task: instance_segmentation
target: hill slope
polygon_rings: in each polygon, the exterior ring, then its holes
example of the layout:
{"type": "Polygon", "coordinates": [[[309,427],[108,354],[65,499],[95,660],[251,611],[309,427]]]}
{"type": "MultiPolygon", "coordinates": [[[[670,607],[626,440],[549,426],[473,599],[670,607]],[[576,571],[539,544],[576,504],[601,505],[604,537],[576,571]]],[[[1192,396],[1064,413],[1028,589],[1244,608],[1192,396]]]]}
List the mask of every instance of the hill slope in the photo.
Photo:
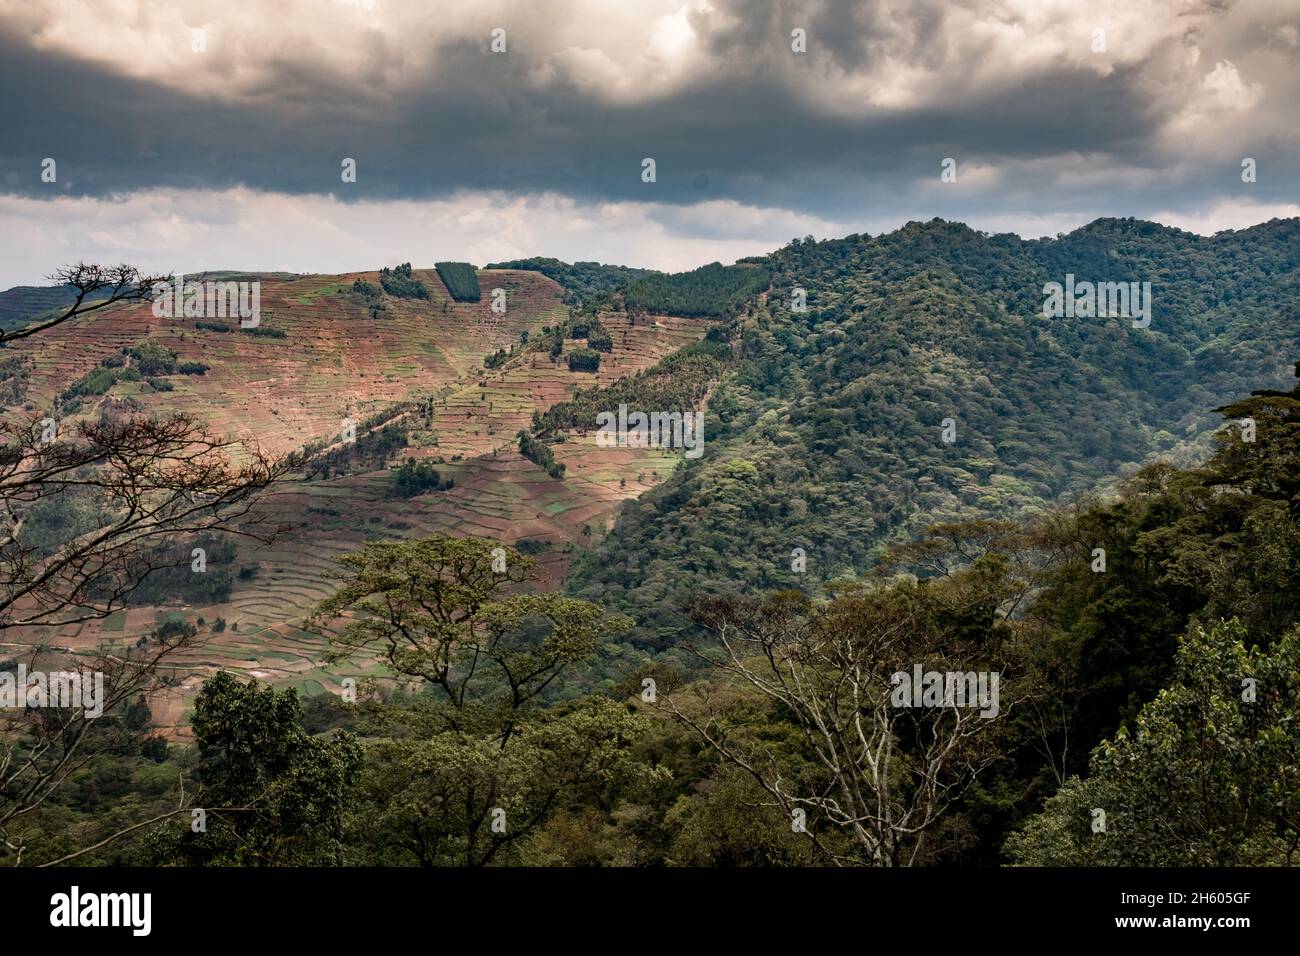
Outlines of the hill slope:
{"type": "Polygon", "coordinates": [[[484,293],[479,302],[455,302],[435,270],[412,269],[395,288],[411,291],[417,281],[428,298],[354,292],[354,283],[379,284],[375,271],[335,276],[261,277],[261,321],[256,335],[238,330],[238,320],[156,318],[147,302],[114,307],[11,345],[0,364],[0,398],[13,416],[55,416],[65,422],[125,407],[148,413],[189,412],[223,434],[244,438],[274,453],[307,450],[325,470],[274,489],[264,507],[286,529],[269,548],[241,539],[226,550],[212,546],[208,571],[138,591],[130,607],[106,619],[50,629],[14,628],[5,637],[20,646],[37,640],[73,653],[144,634],[160,620],[203,621],[204,645],[174,660],[181,684],[152,704],[158,721],[172,733],[185,734],[185,708],[205,677],[223,667],[312,693],[337,686],[340,675],[383,673],[369,659],[324,665],[324,637],[299,627],[318,601],[328,595],[336,559],[371,540],[417,538],[436,533],[484,536],[523,546],[537,558],[543,587],[559,587],[576,548],[607,532],[619,504],[669,476],[678,458],[656,449],[604,449],[580,440],[554,446],[568,474],[559,481],[519,453],[516,433],[580,387],[612,383],[646,368],[707,333],[707,320],[615,313],[604,316],[610,345],[597,372],[571,372],[563,356],[587,340],[565,335],[558,354],[550,354],[546,329],[565,329],[564,289],[534,270],[479,270],[476,277],[484,293]],[[436,467],[441,485],[407,497],[395,491],[396,464],[410,459],[436,467]],[[358,424],[355,444],[337,443],[344,415],[358,424]],[[147,360],[171,355],[176,372],[153,374],[147,360]],[[506,289],[506,312],[493,312],[490,292],[506,289]],[[505,359],[488,369],[483,361],[500,350],[505,359]]]}
{"type": "Polygon", "coordinates": [[[1026,241],[936,220],[877,237],[855,236],[825,242],[797,241],[761,261],[773,271],[773,288],[740,324],[737,357],[710,398],[705,454],[623,512],[612,534],[577,567],[567,586],[577,595],[618,605],[639,618],[633,644],[651,652],[671,647],[684,627],[675,609],[696,591],[816,586],[819,581],[865,572],[883,543],[910,537],[934,521],[979,517],[1012,517],[1084,490],[1152,455],[1198,458],[1215,423],[1211,409],[1258,383],[1284,384],[1300,347],[1300,220],[1284,220],[1205,238],[1148,222],[1103,219],[1057,240],[1026,241]],[[1083,280],[1152,282],[1151,327],[1135,329],[1127,318],[1043,318],[1043,283],[1064,280],[1067,272],[1083,280]],[[807,573],[791,570],[795,547],[807,552],[807,573]],[[793,311],[795,288],[806,290],[807,311],[793,311]],[[945,418],[956,428],[953,443],[943,441],[945,418]]]}
{"type": "MultiPolygon", "coordinates": [[[[269,551],[241,549],[229,599],[132,610],[125,619],[55,635],[71,646],[92,643],[106,626],[135,634],[161,613],[223,618],[244,627],[212,643],[239,649],[239,665],[312,690],[331,680],[314,662],[320,639],[297,628],[324,590],[332,559],[368,540],[444,532],[526,543],[539,554],[543,583],[631,612],[639,626],[593,679],[607,684],[632,661],[673,650],[685,628],[678,606],[698,591],[803,587],[866,573],[881,548],[937,521],[1020,515],[1089,489],[1156,455],[1187,462],[1203,455],[1216,406],[1259,383],[1283,385],[1300,344],[1300,220],[1277,221],[1208,238],[1133,220],[1101,220],[1056,240],[1026,241],[936,220],[884,235],[797,242],[748,264],[771,288],[735,299],[734,271],[712,267],[647,284],[644,271],[523,259],[526,269],[479,270],[480,302],[454,302],[434,269],[410,271],[429,298],[386,297],[378,319],[352,283],[377,283],[377,272],[264,280],[261,324],[283,338],[200,330],[192,320],[155,319],[146,305],[117,309],[8,351],[23,373],[5,379],[33,411],[51,408],[69,384],[93,373],[102,361],[148,340],[209,367],[203,375],[174,376],[170,392],[137,381],[115,383],[106,397],[156,410],[184,409],[277,452],[330,443],[344,414],[377,427],[352,453],[332,457],[329,477],[285,488],[272,504],[293,529],[269,551]],[[624,402],[656,412],[705,407],[705,454],[696,461],[657,449],[596,447],[594,415],[624,402]],[[1043,286],[1070,273],[1082,280],[1152,282],[1151,327],[1135,328],[1127,318],[1043,318],[1043,286]],[[699,319],[623,311],[626,288],[637,281],[675,296],[700,294],[699,319]],[[429,462],[454,488],[395,498],[392,465],[408,457],[429,462]],[[570,371],[562,356],[585,342],[570,321],[577,315],[609,338],[598,372],[570,371]],[[520,454],[515,435],[525,426],[537,430],[567,474],[560,481],[520,454]],[[508,290],[505,316],[490,309],[495,287],[508,290]],[[543,415],[580,389],[585,391],[559,415],[543,415]],[[669,358],[708,336],[686,363],[669,358]],[[806,555],[806,572],[791,565],[796,547],[806,555]]],[[[100,399],[91,395],[76,414],[91,414],[100,399]]]]}
{"type": "Polygon", "coordinates": [[[484,284],[507,289],[507,314],[492,313],[489,302],[454,303],[434,270],[416,270],[431,294],[428,300],[388,298],[383,318],[370,318],[365,298],[350,292],[355,280],[377,282],[377,272],[262,280],[260,330],[273,335],[252,335],[235,330],[224,333],[200,327],[195,319],[154,317],[150,303],[127,304],[54,329],[36,342],[15,345],[10,352],[31,361],[26,401],[47,408],[61,392],[94,370],[105,359],[148,340],[175,352],[180,360],[209,364],[207,374],[176,379],[168,393],[118,385],[112,394],[132,399],[145,409],[179,409],[211,422],[219,432],[254,441],[271,452],[287,452],[313,440],[328,441],[339,433],[344,416],[360,420],[407,398],[447,387],[481,367],[482,355],[515,341],[524,330],[563,320],[560,287],[534,272],[485,272],[484,284]]]}

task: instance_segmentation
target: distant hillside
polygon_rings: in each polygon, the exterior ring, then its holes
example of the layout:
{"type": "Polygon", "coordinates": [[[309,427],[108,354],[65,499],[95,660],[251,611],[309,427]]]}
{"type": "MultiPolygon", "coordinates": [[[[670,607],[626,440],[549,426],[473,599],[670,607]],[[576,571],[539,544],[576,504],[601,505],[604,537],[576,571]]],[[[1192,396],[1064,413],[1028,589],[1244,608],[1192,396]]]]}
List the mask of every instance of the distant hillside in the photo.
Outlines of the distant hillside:
{"type": "MultiPolygon", "coordinates": [[[[337,435],[345,415],[360,420],[417,396],[444,388],[481,370],[484,355],[518,342],[522,333],[563,321],[562,289],[541,275],[523,271],[495,273],[492,283],[507,290],[511,307],[504,317],[491,312],[489,301],[462,304],[451,299],[433,269],[415,271],[406,281],[423,283],[427,298],[405,298],[379,293],[379,272],[284,277],[260,272],[260,326],[245,330],[218,318],[158,318],[148,302],[119,305],[64,324],[32,340],[14,343],[6,353],[25,364],[24,380],[7,403],[26,402],[62,415],[92,415],[101,395],[149,411],[183,410],[209,422],[222,433],[254,439],[270,452],[285,452],[337,435]],[[209,366],[205,374],[169,379],[159,391],[156,382],[121,380],[102,393],[104,362],[147,341],[176,354],[177,362],[200,362],[209,366]],[[382,310],[372,310],[373,298],[357,290],[358,283],[381,297],[382,310]],[[55,402],[77,391],[84,397],[74,404],[55,402]]],[[[193,274],[185,278],[194,280],[238,277],[231,273],[193,274]]]]}
{"type": "MultiPolygon", "coordinates": [[[[430,459],[457,483],[453,492],[421,502],[433,527],[576,548],[567,590],[630,612],[639,622],[626,650],[636,656],[672,649],[685,627],[676,609],[692,593],[727,589],[804,588],[867,572],[882,547],[937,521],[981,517],[1012,518],[1091,489],[1154,455],[1185,462],[1202,457],[1217,406],[1260,384],[1284,385],[1300,347],[1300,220],[1283,220],[1207,238],[1141,221],[1101,220],[1058,239],[1026,241],[937,220],[882,235],[799,242],[732,268],[716,264],[676,276],[596,264],[520,259],[521,269],[480,270],[482,289],[507,289],[508,313],[493,313],[489,299],[457,303],[433,269],[411,271],[430,299],[387,294],[377,272],[264,279],[261,301],[263,337],[153,317],[146,304],[111,310],[13,349],[1,382],[9,404],[88,416],[105,399],[149,410],[183,409],[276,452],[331,442],[346,415],[365,422],[408,407],[409,454],[430,459]],[[705,406],[705,453],[695,461],[659,451],[597,448],[595,415],[624,403],[649,412],[705,406]],[[1152,283],[1150,328],[1135,328],[1128,318],[1043,318],[1043,286],[1071,274],[1081,281],[1152,283]],[[206,370],[143,382],[105,374],[106,361],[147,339],[206,370]],[[515,435],[530,426],[568,471],[561,483],[518,455],[515,435]],[[607,343],[598,372],[571,371],[564,354],[589,345],[596,332],[607,343]],[[807,555],[805,574],[790,567],[795,548],[807,555]],[[667,319],[654,305],[692,316],[667,319]]],[[[378,502],[376,518],[412,508],[386,499],[388,472],[381,460],[346,470],[378,502]]],[[[339,531],[355,532],[355,501],[339,511],[339,531]]],[[[556,579],[569,564],[568,553],[552,561],[556,579]]],[[[329,485],[342,499],[357,494],[349,485],[329,485]]],[[[265,611],[268,626],[284,612],[265,611]]]]}
{"type": "Polygon", "coordinates": [[[671,275],[657,274],[641,278],[629,284],[624,295],[626,307],[654,313],[706,317],[730,317],[749,300],[766,289],[771,278],[767,269],[763,264],[724,266],[716,262],[690,271],[671,275]]]}
{"type": "MultiPolygon", "coordinates": [[[[0,292],[0,329],[11,329],[22,325],[38,315],[71,305],[75,301],[76,291],[70,286],[18,286],[0,292]]],[[[105,298],[105,293],[91,298],[105,298]]]]}
{"type": "Polygon", "coordinates": [[[622,289],[631,281],[656,274],[654,270],[642,269],[591,262],[566,263],[554,258],[536,257],[488,265],[488,269],[516,269],[538,271],[560,284],[566,291],[565,300],[567,304],[578,306],[592,305],[622,289]]]}
{"type": "Polygon", "coordinates": [[[668,648],[684,626],[675,608],[699,590],[801,587],[866,571],[883,543],[908,537],[934,521],[979,517],[1010,518],[1083,491],[1150,456],[1199,457],[1216,422],[1211,410],[1254,386],[1286,383],[1300,347],[1300,220],[1279,220],[1206,238],[1148,222],[1104,219],[1055,240],[1026,241],[1011,235],[990,236],[951,222],[912,223],[888,235],[795,242],[761,260],[773,273],[770,296],[741,317],[733,359],[708,401],[705,454],[625,510],[611,535],[577,567],[568,584],[573,593],[626,609],[639,619],[632,642],[650,650],[668,648]],[[1124,318],[1043,318],[1044,283],[1065,281],[1067,272],[1081,280],[1152,282],[1152,321],[1143,329],[1124,318]],[[807,573],[792,571],[794,548],[806,552],[807,573]],[[806,311],[796,311],[796,288],[806,293],[806,311]],[[944,423],[951,424],[952,444],[943,441],[944,423]]]}
{"type": "MultiPolygon", "coordinates": [[[[75,290],[70,286],[17,286],[0,292],[0,329],[9,329],[19,326],[44,313],[67,308],[75,301],[75,290]]],[[[249,280],[254,279],[284,281],[296,279],[296,274],[279,272],[255,273],[227,270],[210,270],[205,272],[186,275],[186,281],[207,281],[249,280]]],[[[88,301],[105,298],[109,295],[106,289],[88,296],[88,301]]]]}
{"type": "MultiPolygon", "coordinates": [[[[614,386],[712,334],[715,321],[658,316],[652,321],[615,311],[575,321],[558,284],[536,270],[479,270],[480,302],[456,301],[436,270],[402,266],[387,271],[286,277],[260,274],[260,325],[247,329],[227,317],[159,318],[147,302],[111,307],[14,343],[0,353],[0,414],[24,420],[48,415],[67,425],[105,413],[192,414],[220,434],[250,440],[271,453],[306,452],[313,467],[276,489],[263,505],[286,530],[267,548],[245,538],[209,547],[209,575],[159,576],[157,586],[138,590],[122,611],[103,621],[71,624],[52,634],[38,629],[11,629],[15,642],[47,640],[78,649],[146,630],[163,614],[212,621],[214,640],[177,660],[179,668],[196,676],[227,668],[318,695],[346,676],[371,672],[374,661],[323,662],[324,637],[300,628],[311,609],[330,592],[337,559],[371,540],[415,539],[437,534],[492,537],[536,557],[541,588],[558,589],[576,552],[608,532],[619,504],[668,478],[679,458],[660,449],[600,448],[593,442],[569,441],[546,446],[566,474],[560,481],[519,452],[517,435],[539,414],[585,390],[614,386]],[[604,342],[598,371],[571,371],[565,355],[590,346],[598,334],[604,342]],[[491,291],[505,291],[507,311],[493,311],[491,291]],[[340,440],[345,417],[356,424],[355,441],[340,440]]],[[[26,534],[54,543],[83,517],[76,499],[64,495],[27,524],[26,534]]],[[[150,702],[156,722],[183,735],[197,677],[150,702]]],[[[212,273],[187,278],[234,278],[212,273]]]]}

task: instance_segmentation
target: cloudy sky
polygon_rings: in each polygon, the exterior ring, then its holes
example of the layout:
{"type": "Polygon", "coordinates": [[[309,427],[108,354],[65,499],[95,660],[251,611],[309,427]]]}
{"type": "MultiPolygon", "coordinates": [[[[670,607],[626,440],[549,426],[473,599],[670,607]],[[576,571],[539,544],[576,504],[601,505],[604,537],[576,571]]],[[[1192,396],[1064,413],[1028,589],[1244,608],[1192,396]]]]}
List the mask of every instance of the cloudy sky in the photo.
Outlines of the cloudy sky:
{"type": "Polygon", "coordinates": [[[1050,236],[1104,215],[1138,215],[1206,234],[1300,212],[1300,0],[550,0],[0,0],[0,287],[39,282],[58,265],[77,259],[127,261],[160,272],[221,268],[332,272],[452,258],[478,262],[541,254],[677,270],[766,251],[796,236],[880,232],[914,219],[954,218],[988,231],[1050,236]],[[1241,182],[1244,157],[1256,160],[1257,182],[1241,182]],[[642,182],[642,160],[655,159],[656,182],[642,182]],[[956,182],[941,181],[942,162],[956,160],[956,182]],[[342,182],[343,159],[356,162],[356,182],[342,182]],[[504,30],[505,53],[491,50],[496,29],[504,30]],[[46,158],[55,160],[53,183],[41,178],[46,158]]]}

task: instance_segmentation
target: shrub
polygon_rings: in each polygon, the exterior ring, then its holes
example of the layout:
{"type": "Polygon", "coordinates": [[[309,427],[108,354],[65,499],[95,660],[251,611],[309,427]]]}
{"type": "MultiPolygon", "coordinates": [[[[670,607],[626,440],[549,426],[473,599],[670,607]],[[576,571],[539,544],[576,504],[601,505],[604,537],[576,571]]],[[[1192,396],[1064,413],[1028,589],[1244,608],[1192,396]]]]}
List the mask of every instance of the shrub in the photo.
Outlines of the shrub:
{"type": "Polygon", "coordinates": [[[382,269],[379,278],[383,290],[395,298],[422,299],[429,299],[430,295],[428,291],[419,280],[413,277],[411,265],[408,261],[392,269],[386,267],[382,269]]]}
{"type": "Polygon", "coordinates": [[[568,356],[568,366],[571,371],[582,371],[595,372],[599,369],[601,357],[600,352],[587,348],[578,348],[571,351],[568,356]]]}
{"type": "Polygon", "coordinates": [[[133,365],[143,376],[167,375],[175,373],[177,356],[175,352],[155,343],[147,342],[142,345],[130,348],[127,352],[133,360],[133,365]]]}

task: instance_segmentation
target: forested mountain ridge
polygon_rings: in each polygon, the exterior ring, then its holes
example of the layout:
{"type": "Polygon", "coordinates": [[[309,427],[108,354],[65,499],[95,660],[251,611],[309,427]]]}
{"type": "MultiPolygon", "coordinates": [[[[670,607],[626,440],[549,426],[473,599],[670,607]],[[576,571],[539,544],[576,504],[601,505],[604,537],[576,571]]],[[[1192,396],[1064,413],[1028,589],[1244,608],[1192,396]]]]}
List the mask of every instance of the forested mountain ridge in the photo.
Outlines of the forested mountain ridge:
{"type": "Polygon", "coordinates": [[[66,286],[51,285],[49,286],[18,286],[0,291],[0,329],[16,328],[28,320],[40,315],[71,304],[75,299],[75,291],[66,286]]]}
{"type": "MultiPolygon", "coordinates": [[[[883,580],[819,601],[791,592],[692,601],[690,620],[730,643],[705,650],[714,663],[688,683],[657,667],[658,696],[633,672],[609,692],[542,706],[540,691],[630,622],[585,601],[513,588],[489,569],[498,542],[436,535],[421,541],[372,543],[345,558],[341,585],[319,613],[348,619],[330,643],[340,649],[402,641],[416,628],[436,634],[394,658],[402,672],[426,681],[420,694],[373,687],[358,705],[324,693],[308,700],[224,673],[206,681],[195,708],[196,748],[170,748],[151,735],[143,699],[103,722],[122,734],[26,818],[27,862],[51,860],[85,847],[82,863],[200,865],[867,865],[1294,865],[1300,630],[1294,584],[1300,564],[1300,388],[1259,390],[1224,407],[1214,455],[1197,469],[1147,465],[1115,497],[1048,511],[1026,525],[987,521],[937,527],[886,556],[892,569],[946,568],[946,573],[883,580]],[[960,718],[954,708],[892,703],[891,675],[913,663],[1001,674],[999,719],[960,718]],[[265,792],[274,796],[254,814],[215,814],[199,833],[175,812],[177,773],[210,804],[265,792]],[[482,644],[475,628],[502,627],[519,639],[482,644]],[[862,735],[890,750],[883,779],[862,735]],[[493,827],[493,807],[502,805],[517,829],[493,827]],[[1257,423],[1253,442],[1235,427],[1242,417],[1257,423]],[[522,615],[550,626],[514,633],[522,615]],[[1107,548],[1108,565],[1098,572],[1095,545],[1107,548]],[[1107,830],[1094,829],[1097,807],[1106,809],[1107,830]]],[[[510,583],[529,580],[530,558],[507,548],[510,583]]]]}
{"type": "Polygon", "coordinates": [[[651,270],[589,262],[566,263],[554,258],[544,257],[528,258],[488,264],[485,269],[513,269],[538,271],[562,285],[566,290],[566,304],[578,306],[589,305],[624,287],[629,282],[653,274],[651,270]]]}
{"type": "Polygon", "coordinates": [[[704,457],[683,464],[672,480],[626,506],[612,534],[570,575],[570,593],[616,605],[638,619],[631,642],[651,652],[670,648],[684,623],[676,611],[693,591],[806,586],[867,570],[885,542],[907,539],[932,521],[1025,515],[1063,497],[1079,494],[1155,455],[1186,461],[1203,458],[1215,408],[1254,384],[1284,384],[1300,344],[1300,220],[1278,220],[1205,238],[1150,222],[1110,218],[1049,241],[987,235],[951,222],[911,223],[893,233],[825,241],[797,240],[762,260],[772,274],[771,290],[738,324],[736,359],[710,397],[704,457]],[[1136,329],[1128,318],[1044,318],[1044,283],[1065,281],[1069,273],[1079,282],[1151,282],[1150,326],[1136,329]],[[795,547],[807,553],[806,574],[791,569],[795,547]],[[806,292],[806,312],[794,310],[796,289],[806,292]],[[956,429],[953,443],[943,441],[945,418],[956,429]]]}
{"type": "MultiPolygon", "coordinates": [[[[159,647],[169,673],[131,677],[95,728],[97,752],[58,787],[68,732],[38,719],[22,724],[52,790],[30,803],[12,786],[0,804],[0,855],[38,862],[228,864],[617,865],[1283,863],[1295,857],[1300,469],[1295,220],[1205,239],[1145,223],[1114,219],[1045,243],[990,236],[937,220],[879,237],[795,243],[747,267],[771,285],[743,295],[738,273],[712,266],[645,284],[663,300],[701,292],[704,318],[676,319],[628,301],[617,269],[574,272],[593,297],[564,311],[554,282],[537,275],[489,273],[535,307],[467,337],[469,305],[451,305],[436,272],[399,272],[430,298],[390,295],[391,318],[377,320],[348,278],[305,277],[267,290],[274,326],[295,332],[318,315],[368,341],[455,337],[464,382],[401,407],[405,427],[357,437],[358,474],[310,475],[272,498],[277,516],[302,515],[264,560],[208,548],[214,581],[235,591],[231,603],[102,620],[96,653],[159,647]],[[704,456],[601,447],[589,431],[614,404],[664,412],[705,409],[704,456]],[[1072,274],[1080,281],[1152,283],[1150,327],[1124,317],[1044,318],[1042,287],[1072,274]],[[922,669],[997,683],[973,705],[895,700],[895,678],[922,669]],[[193,747],[161,737],[157,692],[194,665],[193,747]],[[582,558],[558,593],[553,548],[534,531],[553,512],[582,558]],[[256,814],[214,818],[208,832],[191,831],[184,806],[237,806],[273,793],[256,814]],[[562,354],[607,339],[599,376],[568,381],[562,354]],[[301,668],[275,675],[280,647],[310,647],[323,692],[312,692],[301,668]],[[282,634],[254,616],[260,586],[277,612],[302,601],[301,625],[282,634]],[[1114,839],[1094,840],[1090,812],[1106,806],[1114,839]],[[512,339],[498,366],[478,367],[498,335],[512,339]],[[490,418],[532,427],[477,435],[490,418]],[[218,653],[223,673],[200,679],[218,653]]],[[[202,328],[84,324],[133,338],[99,367],[176,371],[181,386],[259,367],[260,351],[220,352],[202,328]],[[211,364],[181,376],[181,349],[200,347],[211,364]]],[[[40,548],[57,528],[33,510],[21,544],[40,548]]],[[[30,385],[17,347],[3,370],[15,395],[30,385]]],[[[179,388],[157,390],[155,412],[175,401],[179,388]]],[[[288,333],[274,354],[301,344],[288,333]]]]}

